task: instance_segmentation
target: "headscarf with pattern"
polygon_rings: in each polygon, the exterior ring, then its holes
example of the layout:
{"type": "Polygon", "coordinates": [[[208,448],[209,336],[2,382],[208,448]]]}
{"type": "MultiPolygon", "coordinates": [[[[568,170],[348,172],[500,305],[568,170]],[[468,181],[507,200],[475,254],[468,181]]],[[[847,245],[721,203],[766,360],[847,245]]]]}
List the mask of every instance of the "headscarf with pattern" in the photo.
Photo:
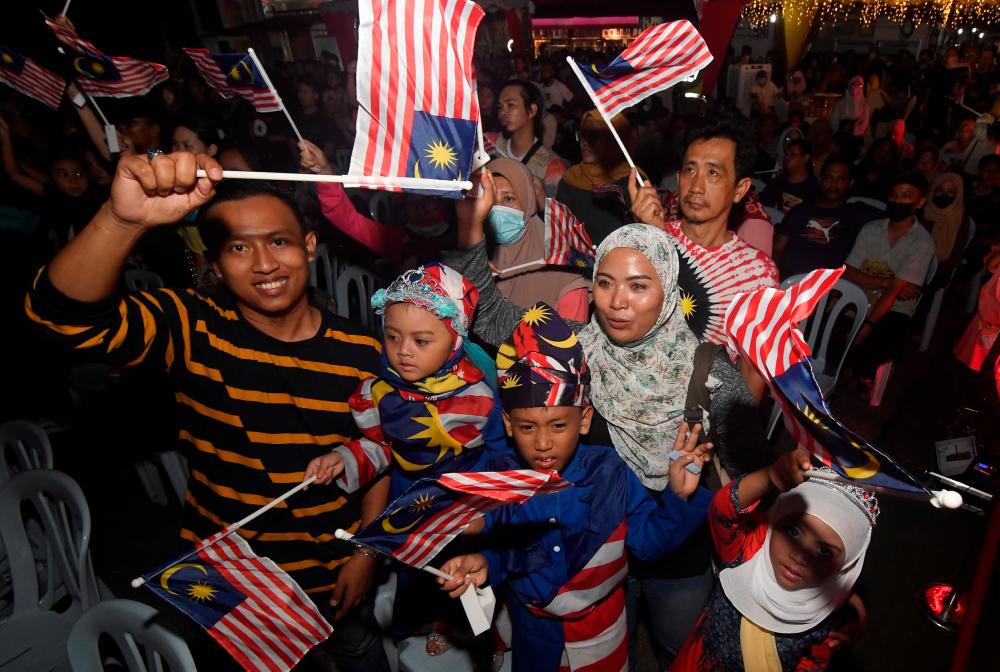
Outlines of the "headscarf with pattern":
{"type": "Polygon", "coordinates": [[[662,230],[645,224],[633,223],[617,229],[603,241],[597,250],[594,281],[606,255],[613,249],[626,248],[638,250],[651,263],[663,288],[664,298],[657,320],[649,332],[636,342],[624,344],[616,343],[608,337],[595,314],[579,335],[591,372],[591,399],[596,411],[607,421],[612,441],[619,454],[646,487],[662,491],[668,484],[669,452],[683,418],[687,391],[693,368],[693,356],[699,343],[677,308],[678,298],[677,282],[679,262],[674,245],[662,230]]]}
{"type": "Polygon", "coordinates": [[[501,400],[505,409],[568,406],[585,406],[588,402],[588,391],[590,376],[583,350],[574,332],[553,308],[544,303],[538,303],[525,311],[513,333],[499,348],[496,360],[501,400]]]}

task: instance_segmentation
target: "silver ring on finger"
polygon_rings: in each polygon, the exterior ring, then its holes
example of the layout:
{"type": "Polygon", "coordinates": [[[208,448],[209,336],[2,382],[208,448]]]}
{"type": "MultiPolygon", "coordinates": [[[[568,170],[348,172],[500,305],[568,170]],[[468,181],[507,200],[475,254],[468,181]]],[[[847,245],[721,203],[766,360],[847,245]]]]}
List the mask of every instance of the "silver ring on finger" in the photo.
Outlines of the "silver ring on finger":
{"type": "Polygon", "coordinates": [[[157,149],[147,149],[146,155],[147,161],[151,164],[156,157],[167,154],[163,150],[157,149]]]}

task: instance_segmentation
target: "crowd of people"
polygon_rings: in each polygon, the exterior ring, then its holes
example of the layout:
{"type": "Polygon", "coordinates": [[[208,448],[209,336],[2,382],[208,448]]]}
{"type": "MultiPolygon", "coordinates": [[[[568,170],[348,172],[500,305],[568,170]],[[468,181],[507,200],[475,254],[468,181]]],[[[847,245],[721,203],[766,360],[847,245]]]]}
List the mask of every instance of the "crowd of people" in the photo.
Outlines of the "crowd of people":
{"type": "Polygon", "coordinates": [[[454,648],[484,669],[511,661],[514,670],[635,669],[637,623],[646,620],[659,670],[825,670],[838,647],[859,637],[867,614],[854,589],[879,512],[874,497],[859,487],[805,477],[813,465],[803,451],[777,454],[762,428],[770,405],[764,378],[727,346],[724,313],[735,295],[770,287],[818,268],[838,268],[869,297],[868,312],[853,342],[841,385],[848,394],[870,395],[879,366],[900,359],[925,319],[927,296],[942,287],[981,282],[978,312],[953,349],[960,362],[976,373],[995,355],[1000,313],[1000,137],[1000,74],[993,49],[973,45],[934,53],[807,54],[779,87],[766,72],[754,82],[747,119],[736,102],[720,96],[691,99],[669,90],[610,120],[639,167],[633,168],[562,58],[477,57],[477,84],[489,161],[476,173],[476,188],[459,200],[393,192],[387,219],[376,221],[361,190],[222,179],[224,169],[344,173],[356,130],[355,65],[326,54],[321,61],[274,63],[269,72],[305,139],[299,143],[281,115],[256,113],[245,101],[219,99],[188,60],[170,64],[171,80],[148,95],[111,106],[121,152],[111,153],[93,108],[73,104],[74,86],[55,115],[11,91],[0,92],[0,232],[11,275],[3,310],[18,320],[26,361],[11,415],[60,415],[59,388],[70,366],[84,360],[160,370],[175,398],[178,445],[191,467],[180,538],[193,544],[250,513],[310,475],[317,483],[239,533],[292,577],[336,628],[326,646],[342,671],[388,669],[370,597],[381,560],[368,549],[335,539],[333,531],[363,529],[416,479],[454,471],[557,470],[573,488],[489,514],[441,557],[451,581],[430,579],[400,566],[390,636],[423,640],[427,667],[454,648]],[[318,242],[386,280],[371,300],[380,322],[374,334],[338,314],[330,298],[308,285],[318,242]],[[597,247],[593,269],[543,264],[547,198],[568,206],[597,247]],[[470,584],[491,584],[505,600],[512,625],[473,639],[453,601],[470,584]],[[170,289],[125,291],[121,278],[126,267],[154,271],[170,289]],[[817,112],[811,96],[841,94],[833,109],[817,112]]]}

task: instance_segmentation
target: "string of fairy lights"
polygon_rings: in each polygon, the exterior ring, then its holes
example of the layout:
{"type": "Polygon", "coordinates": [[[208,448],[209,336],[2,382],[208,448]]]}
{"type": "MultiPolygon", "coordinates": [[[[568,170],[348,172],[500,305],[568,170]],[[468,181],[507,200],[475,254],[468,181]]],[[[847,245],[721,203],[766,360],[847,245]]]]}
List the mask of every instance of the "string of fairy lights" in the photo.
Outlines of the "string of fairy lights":
{"type": "Polygon", "coordinates": [[[926,24],[947,28],[999,25],[1000,21],[1000,1],[996,0],[784,0],[780,2],[773,0],[752,0],[744,7],[743,15],[753,27],[760,28],[782,17],[795,24],[826,24],[845,21],[849,16],[860,17],[860,22],[867,27],[881,17],[900,24],[909,21],[915,26],[926,24]]]}

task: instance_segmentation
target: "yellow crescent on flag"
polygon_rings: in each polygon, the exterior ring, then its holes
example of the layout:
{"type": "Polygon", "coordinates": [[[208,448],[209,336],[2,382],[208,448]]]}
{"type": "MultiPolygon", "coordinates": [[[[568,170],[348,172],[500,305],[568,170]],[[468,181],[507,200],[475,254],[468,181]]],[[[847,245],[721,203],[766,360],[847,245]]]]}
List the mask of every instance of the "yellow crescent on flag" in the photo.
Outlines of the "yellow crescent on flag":
{"type": "Polygon", "coordinates": [[[161,587],[167,592],[173,595],[179,595],[171,589],[169,585],[169,580],[175,572],[188,567],[196,568],[206,575],[207,578],[208,572],[202,565],[194,563],[182,563],[171,567],[162,573],[160,581],[161,587]]]}

